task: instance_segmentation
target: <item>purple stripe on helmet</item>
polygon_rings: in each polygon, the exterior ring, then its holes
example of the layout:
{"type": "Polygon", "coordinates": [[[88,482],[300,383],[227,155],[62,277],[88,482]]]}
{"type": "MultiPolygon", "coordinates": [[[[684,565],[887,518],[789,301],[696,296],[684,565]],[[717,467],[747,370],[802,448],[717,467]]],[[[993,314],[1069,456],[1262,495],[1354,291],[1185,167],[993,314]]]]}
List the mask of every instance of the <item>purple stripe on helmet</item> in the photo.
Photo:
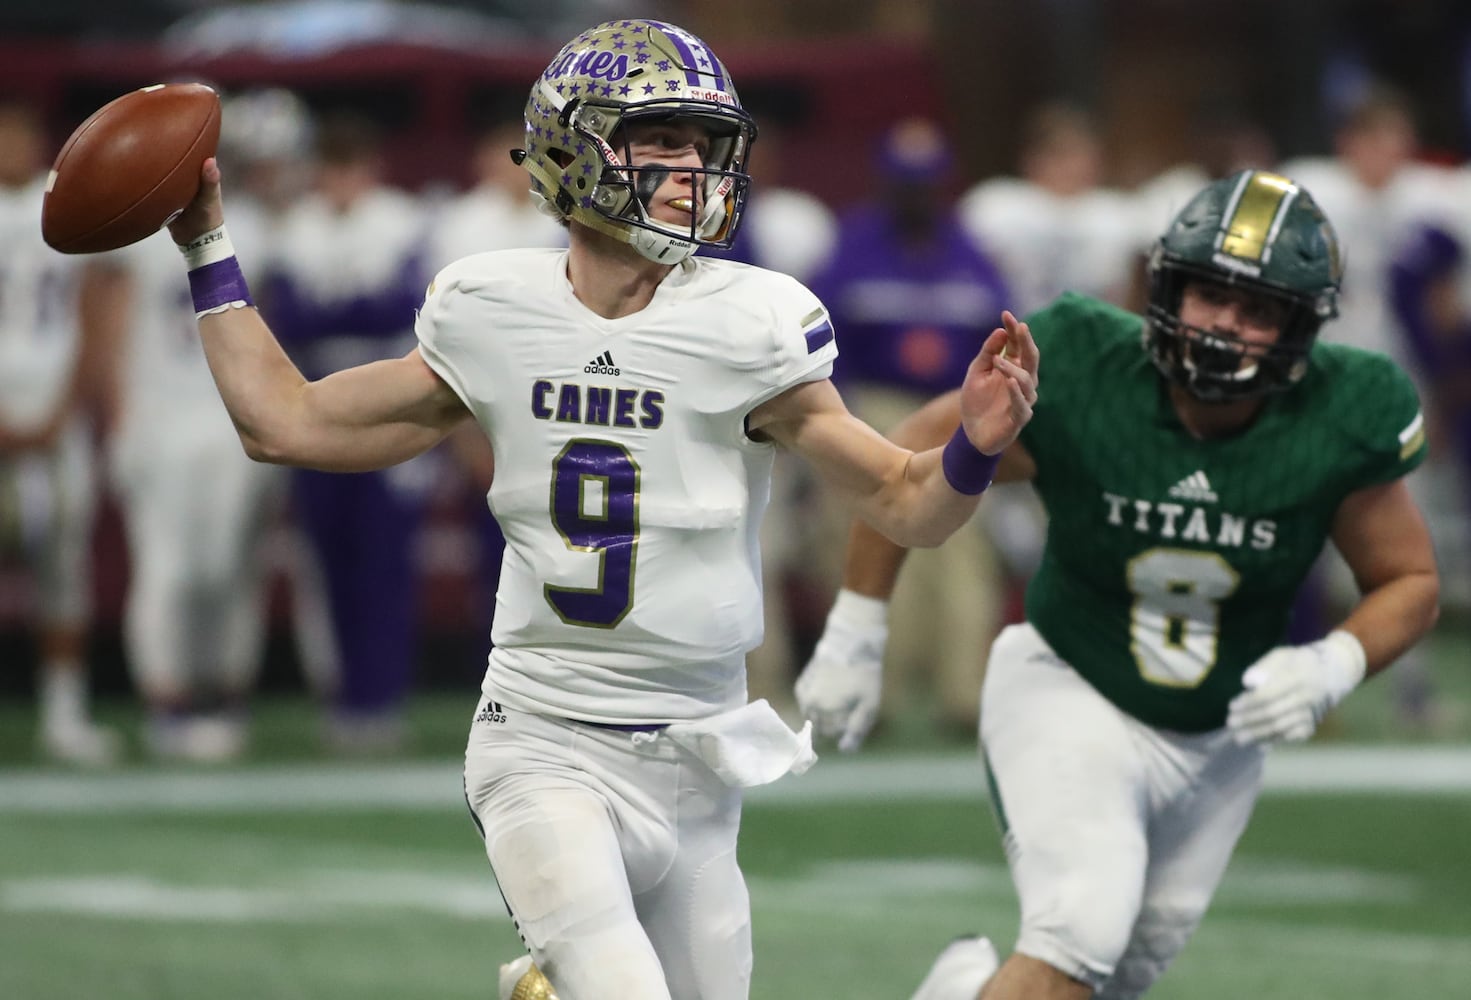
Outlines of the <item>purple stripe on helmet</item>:
{"type": "Polygon", "coordinates": [[[834,328],[830,322],[824,321],[822,324],[804,332],[804,337],[807,344],[807,351],[810,355],[830,342],[834,339],[834,328]]]}
{"type": "Polygon", "coordinates": [[[693,86],[702,86],[698,66],[701,52],[711,65],[708,75],[714,76],[714,88],[723,91],[727,89],[721,63],[708,48],[699,39],[676,26],[665,22],[649,21],[648,23],[664,32],[674,43],[687,66],[696,68],[686,71],[687,83],[693,86]]]}

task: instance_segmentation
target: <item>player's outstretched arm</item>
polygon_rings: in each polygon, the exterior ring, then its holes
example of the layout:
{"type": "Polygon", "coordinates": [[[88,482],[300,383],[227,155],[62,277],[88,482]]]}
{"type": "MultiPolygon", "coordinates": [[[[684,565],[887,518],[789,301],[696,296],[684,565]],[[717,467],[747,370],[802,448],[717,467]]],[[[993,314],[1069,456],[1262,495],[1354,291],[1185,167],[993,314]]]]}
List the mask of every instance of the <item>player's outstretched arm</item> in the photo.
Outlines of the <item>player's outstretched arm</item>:
{"type": "MultiPolygon", "coordinates": [[[[887,638],[887,605],[907,550],[861,518],[856,518],[850,532],[842,587],[826,620],[825,630],[795,686],[796,699],[804,716],[812,721],[817,735],[835,739],[840,750],[849,753],[859,748],[878,716],[882,686],[882,661],[887,638]]],[[[963,421],[961,388],[931,401],[896,427],[890,437],[894,444],[918,454],[944,448],[963,421]]],[[[997,481],[1027,479],[1035,473],[1035,465],[1022,446],[1012,441],[1003,453],[994,473],[997,481]]],[[[1035,379],[1036,357],[1032,357],[1029,370],[1035,379]]]]}
{"type": "Polygon", "coordinates": [[[172,237],[185,251],[205,353],[218,388],[248,454],[256,460],[336,471],[364,471],[396,464],[432,448],[469,415],[455,393],[430,369],[416,349],[403,357],[344,370],[310,383],[297,370],[252,304],[225,234],[219,168],[212,157],[203,164],[199,195],[169,226],[172,237]]]}
{"type": "Polygon", "coordinates": [[[1362,596],[1343,623],[1323,640],[1300,646],[1280,646],[1267,653],[1243,674],[1244,691],[1231,702],[1227,724],[1242,744],[1307,740],[1324,716],[1367,677],[1385,668],[1431,629],[1438,617],[1439,578],[1428,528],[1403,479],[1358,490],[1341,503],[1333,525],[1333,540],[1355,577],[1362,596]]]}
{"type": "Polygon", "coordinates": [[[944,445],[917,453],[891,442],[850,413],[828,380],[797,386],[754,410],[747,423],[751,433],[774,440],[807,459],[829,485],[851,500],[858,515],[896,543],[913,548],[939,545],[972,515],[980,495],[996,471],[997,458],[1030,418],[1036,395],[1037,349],[1025,324],[1004,313],[1005,327],[994,330],[971,365],[959,394],[959,423],[944,445]]]}

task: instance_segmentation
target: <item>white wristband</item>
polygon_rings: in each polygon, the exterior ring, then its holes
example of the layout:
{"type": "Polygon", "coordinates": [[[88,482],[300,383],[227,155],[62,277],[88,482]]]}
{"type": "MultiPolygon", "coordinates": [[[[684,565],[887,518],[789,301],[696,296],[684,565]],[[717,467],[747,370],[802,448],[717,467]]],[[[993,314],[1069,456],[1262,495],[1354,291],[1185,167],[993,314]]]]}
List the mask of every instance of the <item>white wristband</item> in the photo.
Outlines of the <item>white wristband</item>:
{"type": "Polygon", "coordinates": [[[191,271],[201,267],[227,259],[236,254],[224,225],[218,227],[201,235],[187,244],[177,245],[186,262],[187,269],[191,271]]]}
{"type": "Polygon", "coordinates": [[[848,589],[840,589],[828,617],[858,628],[880,628],[886,626],[888,601],[867,596],[848,589]]]}

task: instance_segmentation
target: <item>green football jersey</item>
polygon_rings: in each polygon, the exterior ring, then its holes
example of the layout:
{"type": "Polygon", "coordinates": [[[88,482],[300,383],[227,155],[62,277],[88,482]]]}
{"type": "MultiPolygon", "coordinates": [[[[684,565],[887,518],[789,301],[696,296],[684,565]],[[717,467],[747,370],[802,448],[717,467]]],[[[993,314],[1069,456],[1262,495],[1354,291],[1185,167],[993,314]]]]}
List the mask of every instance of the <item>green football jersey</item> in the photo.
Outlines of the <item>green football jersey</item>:
{"type": "Polygon", "coordinates": [[[1122,710],[1153,726],[1192,733],[1220,727],[1246,668],[1283,639],[1295,593],[1322,549],[1341,501],[1354,490],[1403,476],[1423,460],[1426,450],[1418,397],[1408,378],[1385,357],[1339,345],[1315,344],[1308,372],[1292,390],[1270,397],[1252,426],[1228,439],[1198,440],[1185,431],[1169,400],[1166,385],[1141,346],[1142,317],[1088,298],[1067,294],[1028,320],[1042,356],[1039,401],[1020,439],[1037,464],[1035,487],[1050,517],[1044,554],[1026,595],[1026,616],[1059,655],[1122,710]]]}

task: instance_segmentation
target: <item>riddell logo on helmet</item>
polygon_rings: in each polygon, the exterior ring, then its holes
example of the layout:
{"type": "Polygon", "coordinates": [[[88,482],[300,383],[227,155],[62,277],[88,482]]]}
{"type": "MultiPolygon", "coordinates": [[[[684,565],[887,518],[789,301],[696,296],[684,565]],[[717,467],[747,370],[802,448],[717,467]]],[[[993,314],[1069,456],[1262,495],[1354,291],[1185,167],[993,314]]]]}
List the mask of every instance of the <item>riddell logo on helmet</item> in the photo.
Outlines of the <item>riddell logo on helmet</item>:
{"type": "Polygon", "coordinates": [[[696,100],[703,100],[735,106],[736,102],[732,96],[726,93],[717,90],[697,89],[693,88],[688,91],[689,97],[696,100]]]}

